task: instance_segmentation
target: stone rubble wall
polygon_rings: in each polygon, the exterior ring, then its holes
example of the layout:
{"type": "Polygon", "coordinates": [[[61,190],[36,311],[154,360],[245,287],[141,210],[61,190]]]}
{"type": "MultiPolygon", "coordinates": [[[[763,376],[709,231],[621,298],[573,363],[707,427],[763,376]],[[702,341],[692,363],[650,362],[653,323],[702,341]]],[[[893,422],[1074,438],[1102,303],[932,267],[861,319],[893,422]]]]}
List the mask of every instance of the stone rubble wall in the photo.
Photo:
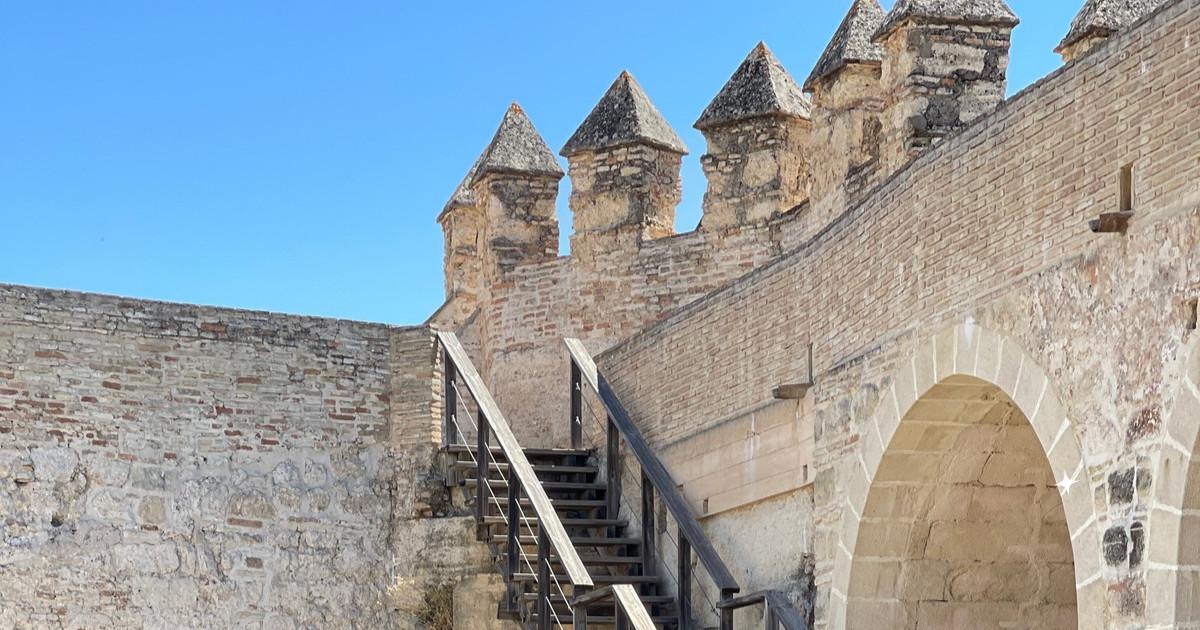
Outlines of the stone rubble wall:
{"type": "Polygon", "coordinates": [[[1012,27],[1008,26],[953,24],[912,24],[894,29],[885,43],[886,51],[881,81],[888,96],[883,118],[884,139],[881,156],[886,174],[894,172],[941,138],[990,113],[1004,100],[1012,27]]]}
{"type": "Polygon", "coordinates": [[[439,437],[434,395],[433,345],[429,330],[161,303],[0,285],[0,605],[0,628],[236,627],[241,628],[416,628],[425,588],[488,570],[469,521],[451,514],[431,458],[439,437]],[[423,566],[404,556],[421,552],[427,557],[423,566]]]}
{"type": "Polygon", "coordinates": [[[869,192],[883,174],[880,163],[882,127],[881,116],[883,104],[879,65],[852,64],[815,84],[813,95],[813,132],[809,150],[812,175],[811,211],[817,224],[826,225],[846,208],[859,202],[864,194],[869,192]]]}
{"type": "Polygon", "coordinates": [[[675,208],[681,199],[680,167],[682,155],[647,145],[633,145],[578,153],[570,156],[569,173],[572,183],[570,204],[574,216],[572,243],[572,251],[587,254],[594,250],[635,249],[642,240],[649,240],[674,234],[675,208]]]}
{"type": "Polygon", "coordinates": [[[769,221],[778,214],[787,212],[809,199],[814,165],[811,160],[810,123],[804,119],[782,116],[768,116],[727,124],[706,131],[707,152],[700,160],[709,184],[704,199],[703,225],[709,230],[722,230],[769,221]]]}

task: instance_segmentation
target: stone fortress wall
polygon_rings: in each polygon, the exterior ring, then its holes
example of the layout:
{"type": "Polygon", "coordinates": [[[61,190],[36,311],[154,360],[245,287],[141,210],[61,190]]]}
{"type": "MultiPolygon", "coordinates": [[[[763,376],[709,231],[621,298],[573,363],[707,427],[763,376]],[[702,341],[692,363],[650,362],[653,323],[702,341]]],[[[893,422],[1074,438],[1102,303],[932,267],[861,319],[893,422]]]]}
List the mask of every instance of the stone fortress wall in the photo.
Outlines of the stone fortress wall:
{"type": "Polygon", "coordinates": [[[448,600],[458,628],[496,628],[493,568],[441,480],[435,456],[441,439],[432,327],[457,330],[526,447],[566,444],[567,364],[562,337],[585,340],[746,589],[777,588],[814,607],[818,628],[984,627],[1017,619],[1032,627],[1130,628],[1200,627],[1200,562],[1190,541],[1200,534],[1200,464],[1191,461],[1200,431],[1200,353],[1193,351],[1200,280],[1189,260],[1200,258],[1200,62],[1200,0],[1088,0],[1060,49],[1069,65],[1003,104],[1008,43],[1017,19],[1000,0],[901,0],[886,14],[875,0],[856,0],[811,74],[799,85],[764,45],[756,46],[695,124],[706,135],[704,220],[694,232],[673,234],[683,144],[631,75],[623,72],[562,150],[573,182],[571,256],[559,257],[555,201],[563,169],[516,104],[442,212],[447,302],[424,327],[397,327],[0,286],[0,605],[0,627],[423,627],[435,602],[448,600]],[[1103,223],[1128,229],[1093,235],[1087,222],[1126,208],[1103,223]],[[801,385],[816,380],[804,396],[773,396],[777,385],[801,385]]]}
{"type": "MultiPolygon", "coordinates": [[[[559,231],[553,208],[563,170],[524,112],[515,103],[438,218],[445,232],[447,304],[430,320],[434,325],[463,331],[468,320],[481,340],[479,361],[485,376],[515,375],[488,382],[528,440],[562,439],[562,397],[545,387],[562,371],[561,336],[580,336],[592,351],[604,350],[679,307],[796,248],[912,159],[943,138],[993,111],[1004,99],[1010,34],[1018,19],[1000,2],[904,3],[889,17],[874,0],[857,1],[802,87],[763,43],[755,47],[695,123],[708,142],[701,162],[708,180],[702,224],[692,232],[674,234],[675,208],[680,198],[679,159],[689,151],[629,72],[622,73],[562,149],[571,177],[570,205],[573,217],[570,256],[557,256],[559,231]]],[[[1098,35],[1078,24],[1066,41],[1098,35]]]]}
{"type": "Polygon", "coordinates": [[[566,363],[561,337],[583,338],[694,505],[717,546],[749,588],[780,588],[801,601],[815,561],[818,627],[980,625],[1021,618],[1032,627],[1060,627],[1075,614],[1081,627],[1165,627],[1194,617],[1200,582],[1179,558],[1178,528],[1191,522],[1179,499],[1168,503],[1160,493],[1182,493],[1194,437],[1166,438],[1181,390],[1200,282],[1185,261],[1197,251],[1196,2],[1087,2],[1060,47],[1067,66],[1004,103],[1008,47],[1017,19],[1002,2],[899,2],[889,14],[870,0],[856,2],[801,91],[763,45],[753,50],[696,125],[707,135],[705,217],[696,231],[671,235],[681,143],[629,75],[623,73],[563,150],[572,176],[572,255],[558,258],[548,190],[562,174],[537,132],[516,144],[500,130],[441,216],[447,239],[447,307],[433,322],[477,338],[478,363],[524,440],[565,443],[566,363]],[[884,538],[889,527],[912,531],[915,516],[886,510],[879,497],[911,481],[937,518],[915,521],[922,555],[903,561],[869,545],[856,557],[857,541],[884,538]],[[542,239],[520,263],[497,266],[489,250],[529,235],[495,219],[528,216],[529,204],[493,193],[498,181],[531,181],[540,186],[542,239]],[[541,170],[489,161],[506,142],[530,148],[541,170]],[[1089,221],[1124,209],[1137,211],[1119,233],[1089,231],[1089,221]],[[803,382],[811,373],[818,382],[801,401],[773,400],[774,387],[803,382]],[[1013,534],[1013,544],[980,557],[987,528],[1013,534]],[[1034,588],[1005,590],[1013,575],[1038,575],[1034,588]],[[464,217],[473,217],[470,246],[454,249],[464,217]],[[946,410],[976,409],[986,431],[946,410]],[[888,451],[891,431],[920,447],[888,451]],[[895,479],[896,470],[932,470],[928,479],[895,479]],[[962,462],[943,460],[948,449],[976,453],[962,462]],[[947,359],[970,347],[971,369],[947,359]],[[971,514],[944,511],[955,495],[971,514]],[[1080,485],[1057,498],[1063,477],[1080,485]],[[1013,556],[1046,558],[1035,567],[1013,556]]]}
{"type": "Polygon", "coordinates": [[[474,544],[472,519],[453,517],[432,461],[440,433],[434,398],[433,342],[429,330],[171,304],[0,285],[0,535],[0,628],[179,628],[416,627],[429,589],[489,570],[484,550],[474,544]]]}
{"type": "MultiPolygon", "coordinates": [[[[813,343],[815,384],[795,418],[815,431],[810,511],[785,509],[811,537],[799,544],[816,553],[818,627],[988,627],[1021,611],[1023,627],[1076,627],[1062,607],[1078,604],[1078,628],[1193,627],[1200,618],[1200,583],[1193,567],[1200,524],[1182,494],[1200,487],[1200,468],[1188,463],[1196,448],[1196,394],[1195,317],[1200,278],[1193,262],[1200,254],[1200,68],[1194,46],[1200,34],[1200,2],[1176,2],[1023,92],[984,119],[943,141],[847,210],[796,251],[669,315],[597,358],[649,440],[669,452],[770,401],[772,388],[804,378],[805,344],[813,343]],[[918,487],[921,470],[945,467],[942,450],[974,448],[945,433],[937,440],[911,427],[945,420],[963,408],[937,390],[947,382],[965,387],[968,376],[997,386],[982,396],[1012,400],[1038,434],[1026,451],[1048,459],[1053,476],[1029,482],[1001,447],[957,483],[975,493],[942,497],[979,512],[942,517],[911,514],[900,520],[928,518],[921,538],[900,539],[901,550],[880,550],[900,518],[880,504],[898,483],[918,487]],[[1072,560],[1073,574],[1006,557],[1031,537],[1026,515],[1040,494],[1065,476],[1080,482],[1063,497],[1065,519],[1073,553],[1056,553],[1048,538],[1024,552],[1072,560]],[[1121,169],[1131,167],[1135,214],[1126,234],[1092,234],[1087,222],[1121,206],[1121,169]],[[1045,571],[1042,592],[1022,592],[1024,581],[1045,571]],[[1008,548],[980,558],[978,548],[998,539],[1008,548]]],[[[792,496],[783,495],[710,520],[730,558],[757,547],[754,513],[792,496]]],[[[788,588],[788,579],[746,571],[753,587],[788,588]]],[[[933,500],[930,515],[950,506],[933,500]]],[[[757,432],[743,431],[747,447],[757,432]]]]}

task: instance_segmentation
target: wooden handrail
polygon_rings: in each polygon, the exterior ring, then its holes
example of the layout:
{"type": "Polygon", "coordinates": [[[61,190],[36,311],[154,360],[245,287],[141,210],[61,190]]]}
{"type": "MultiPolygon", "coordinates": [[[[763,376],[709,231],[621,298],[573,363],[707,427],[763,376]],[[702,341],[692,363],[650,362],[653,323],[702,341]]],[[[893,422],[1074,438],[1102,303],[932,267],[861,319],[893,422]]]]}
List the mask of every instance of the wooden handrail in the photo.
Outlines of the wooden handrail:
{"type": "Polygon", "coordinates": [[[774,630],[781,625],[785,630],[809,630],[808,624],[787,598],[781,592],[773,590],[765,590],[718,602],[717,607],[721,609],[730,611],[762,603],[766,605],[767,630],[774,630]]]}
{"type": "Polygon", "coordinates": [[[608,599],[614,598],[618,617],[623,616],[633,630],[656,630],[653,620],[633,585],[625,584],[614,584],[592,591],[571,600],[574,613],[573,625],[576,629],[583,630],[587,628],[587,610],[590,606],[608,599]]]}
{"type": "Polygon", "coordinates": [[[634,630],[656,630],[654,623],[634,587],[628,584],[617,584],[612,587],[616,598],[634,630]]]}
{"type": "MultiPolygon", "coordinates": [[[[538,519],[541,535],[545,537],[555,552],[570,582],[577,587],[591,588],[594,584],[584,564],[573,545],[550,500],[504,416],[454,333],[438,331],[436,335],[452,364],[444,367],[448,370],[457,369],[475,400],[481,417],[499,445],[510,466],[510,475],[519,481],[530,501],[538,519]]],[[[483,501],[487,482],[485,477],[478,480],[479,494],[476,501],[483,501]]],[[[509,523],[510,531],[517,525],[509,523]]],[[[479,457],[484,458],[486,453],[480,452],[479,457]]]]}
{"type": "Polygon", "coordinates": [[[565,342],[574,365],[578,367],[582,377],[596,392],[609,417],[611,423],[615,425],[641,467],[645,478],[651,483],[677,524],[680,535],[685,539],[704,567],[724,599],[739,591],[739,586],[703,531],[691,510],[668,471],[647,443],[603,375],[599,373],[592,358],[580,340],[567,338],[565,342]]]}

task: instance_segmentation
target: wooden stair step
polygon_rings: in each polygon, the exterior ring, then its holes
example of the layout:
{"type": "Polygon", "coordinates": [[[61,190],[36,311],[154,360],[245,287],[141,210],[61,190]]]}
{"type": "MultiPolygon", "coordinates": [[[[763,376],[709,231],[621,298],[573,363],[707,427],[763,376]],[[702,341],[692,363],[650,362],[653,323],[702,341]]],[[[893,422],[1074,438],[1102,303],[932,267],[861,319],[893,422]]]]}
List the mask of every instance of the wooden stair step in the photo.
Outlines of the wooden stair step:
{"type": "MultiPolygon", "coordinates": [[[[591,577],[594,583],[598,585],[619,584],[657,584],[661,582],[661,578],[657,576],[626,576],[596,575],[591,577]]],[[[516,581],[527,582],[536,582],[537,576],[531,573],[523,573],[519,572],[514,575],[516,581]]],[[[553,579],[565,587],[570,583],[568,576],[561,574],[553,574],[553,579]]]]}
{"type": "MultiPolygon", "coordinates": [[[[589,465],[578,466],[574,465],[544,464],[531,464],[532,469],[537,473],[548,474],[556,473],[561,474],[593,474],[598,472],[597,467],[589,465]]],[[[479,466],[473,461],[457,461],[452,465],[456,469],[471,472],[477,472],[479,466]]],[[[510,465],[506,463],[490,463],[489,470],[493,472],[506,472],[510,471],[510,465]]]]}
{"type": "MultiPolygon", "coordinates": [[[[607,501],[601,499],[597,500],[589,499],[552,499],[552,503],[557,511],[574,510],[578,510],[607,507],[607,501]]],[[[532,507],[532,501],[526,498],[521,498],[518,503],[524,508],[528,508],[532,507]]],[[[506,495],[497,498],[499,503],[503,506],[507,507],[508,503],[508,499],[506,495]]]]}
{"type": "MultiPolygon", "coordinates": [[[[559,519],[564,527],[626,527],[629,521],[622,519],[578,518],[559,519]]],[[[507,525],[507,518],[499,516],[486,516],[484,519],[484,525],[507,525]]],[[[536,517],[530,517],[527,519],[521,519],[522,527],[526,524],[536,527],[540,520],[536,517]]]]}
{"type": "MultiPolygon", "coordinates": [[[[639,599],[648,606],[653,605],[669,605],[674,604],[675,600],[673,596],[669,595],[639,595],[639,599]]],[[[522,593],[519,598],[524,602],[531,603],[536,602],[538,595],[537,593],[522,593]]],[[[551,595],[549,598],[552,604],[566,604],[567,600],[560,595],[551,595]]],[[[607,599],[595,603],[601,605],[611,608],[615,602],[611,599],[607,599]]]]}
{"type": "MultiPolygon", "coordinates": [[[[641,564],[642,560],[639,556],[596,555],[588,554],[580,554],[581,561],[586,565],[634,565],[641,564]]],[[[559,564],[559,559],[555,557],[551,557],[551,564],[559,564]]],[[[502,553],[498,555],[502,559],[507,558],[507,553],[502,553]]]]}
{"type": "MultiPolygon", "coordinates": [[[[608,538],[604,537],[582,536],[569,538],[574,546],[579,547],[614,546],[623,545],[641,546],[641,541],[639,538],[629,537],[616,537],[608,538]]],[[[523,545],[536,545],[537,541],[534,536],[524,535],[520,535],[519,542],[523,545]]],[[[502,545],[507,544],[507,535],[493,535],[490,540],[491,544],[502,545]]]]}
{"type": "MultiPolygon", "coordinates": [[[[615,624],[615,617],[611,616],[596,616],[589,614],[587,620],[589,628],[595,625],[611,626],[615,624]]],[[[659,616],[650,618],[654,624],[662,626],[672,626],[678,621],[676,617],[672,616],[659,616]]],[[[565,617],[560,611],[559,619],[565,627],[569,627],[572,622],[571,618],[565,617]]],[[[531,612],[527,618],[530,623],[535,625],[539,619],[537,612],[531,612]]],[[[554,627],[553,616],[550,624],[554,627]]]]}
{"type": "MultiPolygon", "coordinates": [[[[527,448],[522,450],[528,458],[571,457],[588,457],[592,455],[592,451],[585,449],[527,448]]],[[[443,448],[446,452],[454,454],[475,454],[477,448],[473,446],[459,445],[452,445],[443,448]]],[[[495,455],[503,455],[503,450],[498,446],[489,446],[489,452],[495,455]]]]}
{"type": "MultiPolygon", "coordinates": [[[[574,482],[544,481],[540,483],[546,491],[563,491],[567,490],[590,491],[606,491],[607,487],[605,483],[587,482],[574,482]]],[[[490,479],[486,481],[490,487],[507,489],[508,485],[506,481],[497,479],[490,479]]],[[[476,478],[471,478],[460,481],[461,485],[474,487],[478,485],[476,478]]]]}

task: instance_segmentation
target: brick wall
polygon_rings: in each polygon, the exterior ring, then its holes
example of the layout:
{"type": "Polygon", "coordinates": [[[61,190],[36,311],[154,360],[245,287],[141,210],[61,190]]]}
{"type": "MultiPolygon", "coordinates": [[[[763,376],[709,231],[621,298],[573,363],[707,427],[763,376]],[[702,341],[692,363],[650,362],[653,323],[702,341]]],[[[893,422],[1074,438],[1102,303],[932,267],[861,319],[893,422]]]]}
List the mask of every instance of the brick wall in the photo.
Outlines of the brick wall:
{"type": "Polygon", "coordinates": [[[725,283],[771,261],[805,224],[803,217],[789,215],[768,223],[750,226],[723,235],[700,231],[645,242],[636,251],[600,252],[584,262],[573,256],[545,263],[517,267],[509,273],[504,283],[492,286],[489,301],[482,307],[477,328],[482,342],[481,370],[520,438],[535,445],[566,444],[567,374],[568,365],[562,338],[580,337],[594,353],[648,326],[673,309],[697,299],[725,283]]]}
{"type": "MultiPolygon", "coordinates": [[[[411,627],[393,603],[393,523],[434,514],[438,487],[430,482],[436,422],[432,401],[432,343],[428,330],[141,301],[0,285],[0,537],[0,627],[194,627],[411,627]]],[[[470,530],[453,519],[426,521],[425,529],[470,530]]],[[[461,538],[443,535],[441,545],[462,549],[461,538]]]]}

